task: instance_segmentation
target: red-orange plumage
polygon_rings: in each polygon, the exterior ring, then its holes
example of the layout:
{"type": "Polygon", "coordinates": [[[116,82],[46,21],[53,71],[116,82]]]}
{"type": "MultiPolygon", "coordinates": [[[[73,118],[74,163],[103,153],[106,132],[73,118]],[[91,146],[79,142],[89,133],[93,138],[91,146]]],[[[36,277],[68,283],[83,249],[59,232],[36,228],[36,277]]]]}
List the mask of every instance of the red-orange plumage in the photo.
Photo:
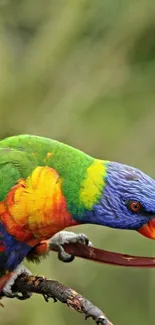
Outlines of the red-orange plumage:
{"type": "Polygon", "coordinates": [[[20,179],[16,185],[11,190],[4,201],[0,203],[0,211],[1,219],[8,233],[14,236],[18,240],[32,246],[40,242],[40,240],[47,239],[67,226],[75,224],[67,210],[66,200],[62,192],[61,180],[57,172],[51,168],[46,166],[44,167],[37,167],[26,180],[20,179]]]}

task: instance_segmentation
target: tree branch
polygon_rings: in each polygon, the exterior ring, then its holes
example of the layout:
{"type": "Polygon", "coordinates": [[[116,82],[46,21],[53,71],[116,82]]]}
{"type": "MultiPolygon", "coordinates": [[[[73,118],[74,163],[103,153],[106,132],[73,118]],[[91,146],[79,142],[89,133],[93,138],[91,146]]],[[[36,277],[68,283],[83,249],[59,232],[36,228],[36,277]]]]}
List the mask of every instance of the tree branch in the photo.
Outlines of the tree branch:
{"type": "MultiPolygon", "coordinates": [[[[124,254],[108,251],[94,247],[84,245],[80,244],[65,244],[64,247],[65,251],[70,254],[76,256],[74,257],[79,257],[85,259],[105,264],[121,266],[125,267],[140,268],[155,268],[155,257],[136,256],[124,254]]],[[[57,251],[56,249],[52,248],[51,251],[57,251]]]]}
{"type": "Polygon", "coordinates": [[[78,293],[71,288],[60,283],[54,280],[49,280],[45,278],[37,276],[20,275],[16,280],[14,285],[12,289],[15,292],[19,292],[23,294],[27,292],[37,293],[42,295],[48,303],[49,298],[53,298],[55,302],[59,301],[66,304],[67,306],[76,311],[85,315],[85,319],[89,318],[89,317],[93,319],[96,323],[96,324],[113,325],[99,308],[94,305],[88,300],[78,293]]]}

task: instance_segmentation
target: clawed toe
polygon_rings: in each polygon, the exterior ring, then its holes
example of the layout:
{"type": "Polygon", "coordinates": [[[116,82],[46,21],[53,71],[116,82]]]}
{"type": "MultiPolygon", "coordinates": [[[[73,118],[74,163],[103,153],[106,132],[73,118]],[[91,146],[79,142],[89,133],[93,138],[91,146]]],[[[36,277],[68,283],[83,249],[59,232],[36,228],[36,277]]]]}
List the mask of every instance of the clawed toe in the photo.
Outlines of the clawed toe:
{"type": "Polygon", "coordinates": [[[32,294],[33,293],[28,292],[25,292],[21,293],[21,295],[17,294],[16,293],[16,298],[20,300],[25,300],[31,298],[32,294]]]}
{"type": "Polygon", "coordinates": [[[24,292],[20,294],[17,293],[12,291],[12,287],[14,286],[15,282],[15,281],[20,274],[24,274],[31,275],[31,273],[27,268],[22,265],[19,265],[15,271],[14,271],[12,275],[3,288],[3,293],[5,297],[10,298],[16,298],[20,300],[24,300],[30,298],[32,294],[28,292],[24,292]]]}
{"type": "Polygon", "coordinates": [[[63,245],[66,244],[76,244],[76,243],[84,245],[92,246],[92,244],[89,240],[87,236],[84,234],[77,234],[72,232],[62,231],[52,237],[50,241],[50,248],[56,248],[58,251],[58,259],[64,262],[69,262],[73,261],[75,257],[65,252],[63,245]]]}
{"type": "Polygon", "coordinates": [[[74,256],[69,254],[66,252],[65,251],[62,245],[60,244],[58,244],[54,243],[56,244],[51,244],[51,249],[52,247],[57,249],[58,253],[58,259],[63,262],[68,263],[73,261],[75,257],[74,256]]]}
{"type": "Polygon", "coordinates": [[[33,295],[31,293],[27,292],[26,292],[19,294],[15,292],[16,293],[13,293],[5,291],[5,297],[10,298],[17,298],[19,300],[24,300],[28,299],[33,295]]]}
{"type": "Polygon", "coordinates": [[[84,234],[78,234],[76,238],[75,239],[75,243],[77,243],[85,245],[89,245],[89,241],[88,237],[84,234]]]}

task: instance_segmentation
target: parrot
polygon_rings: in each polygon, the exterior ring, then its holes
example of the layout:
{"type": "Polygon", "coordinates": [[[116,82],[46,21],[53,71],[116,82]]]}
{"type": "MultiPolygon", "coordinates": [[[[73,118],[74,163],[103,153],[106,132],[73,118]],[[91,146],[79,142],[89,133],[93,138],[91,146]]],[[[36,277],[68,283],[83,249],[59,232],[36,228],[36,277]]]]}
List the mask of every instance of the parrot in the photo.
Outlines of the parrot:
{"type": "MultiPolygon", "coordinates": [[[[136,231],[147,238],[155,239],[155,180],[139,169],[117,162],[96,158],[70,145],[43,136],[24,134],[10,136],[0,140],[0,297],[20,298],[18,292],[13,292],[12,287],[16,279],[21,273],[32,274],[22,263],[26,259],[31,262],[38,262],[49,253],[50,248],[57,248],[58,258],[63,262],[72,262],[75,257],[65,251],[63,245],[67,243],[79,243],[83,245],[93,245],[85,234],[66,231],[65,228],[87,224],[98,225],[115,229],[129,230],[136,231]]],[[[28,299],[32,294],[23,292],[23,299],[28,299]]]]}

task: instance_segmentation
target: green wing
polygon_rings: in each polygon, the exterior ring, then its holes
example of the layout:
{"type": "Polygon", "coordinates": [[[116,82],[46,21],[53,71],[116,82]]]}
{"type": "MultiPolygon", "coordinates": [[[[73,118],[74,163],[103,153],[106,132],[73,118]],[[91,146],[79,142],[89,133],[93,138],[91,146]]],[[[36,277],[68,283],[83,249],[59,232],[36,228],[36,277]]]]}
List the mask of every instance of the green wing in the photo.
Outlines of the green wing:
{"type": "Polygon", "coordinates": [[[2,201],[6,196],[9,191],[16,183],[20,178],[25,178],[35,169],[37,165],[34,157],[26,152],[13,149],[9,148],[0,148],[0,201],[2,201]]]}

